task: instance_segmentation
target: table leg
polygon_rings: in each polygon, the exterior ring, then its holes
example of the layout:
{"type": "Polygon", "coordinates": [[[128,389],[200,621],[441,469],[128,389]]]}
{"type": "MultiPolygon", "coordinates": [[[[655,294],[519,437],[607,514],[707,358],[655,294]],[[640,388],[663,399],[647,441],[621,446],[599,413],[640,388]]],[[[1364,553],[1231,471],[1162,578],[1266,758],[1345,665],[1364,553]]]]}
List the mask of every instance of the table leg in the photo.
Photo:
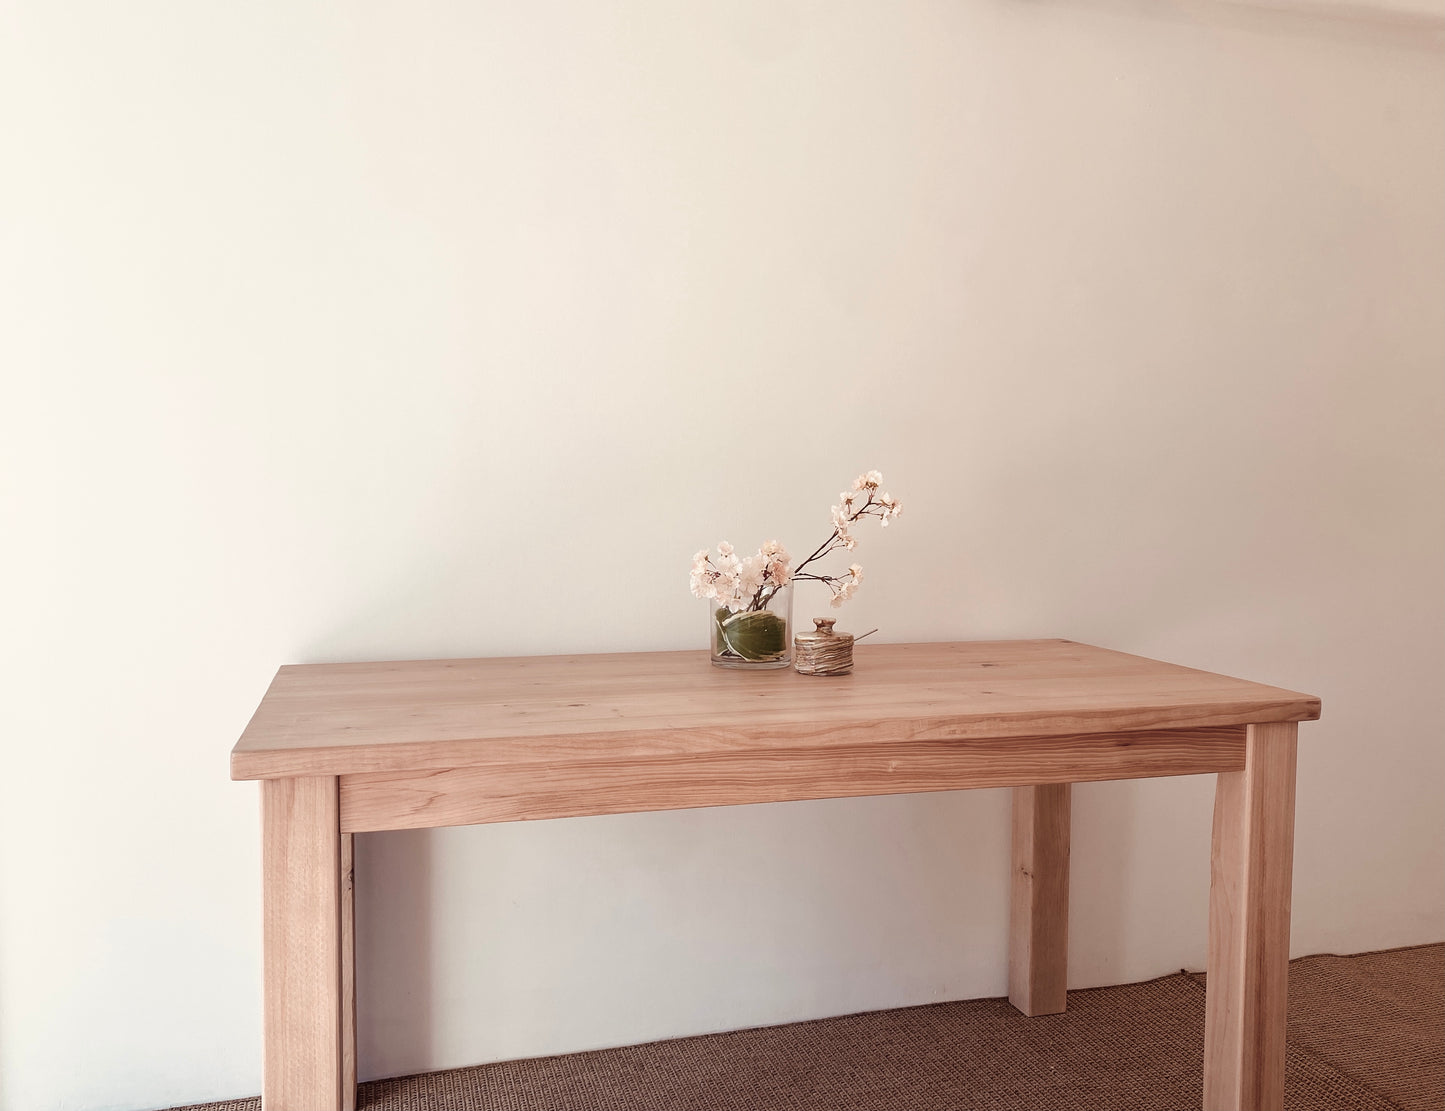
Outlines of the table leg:
{"type": "Polygon", "coordinates": [[[1012,876],[1009,973],[1009,1000],[1019,1011],[1030,1016],[1062,1013],[1066,1007],[1068,901],[1071,785],[1066,783],[1014,788],[1013,793],[1012,836],[1012,876]]]}
{"type": "Polygon", "coordinates": [[[1248,727],[1245,769],[1218,774],[1213,822],[1203,1102],[1205,1111],[1269,1111],[1283,1106],[1297,723],[1272,723],[1248,727]]]}
{"type": "Polygon", "coordinates": [[[357,1066],[356,1045],[355,950],[354,920],[355,916],[353,834],[341,834],[340,839],[341,926],[340,950],[341,954],[341,1039],[342,1073],[341,1111],[356,1111],[357,1066]]]}
{"type": "Polygon", "coordinates": [[[340,1111],[343,1095],[343,1010],[342,848],[339,821],[338,781],[334,776],[262,780],[264,1005],[263,1111],[340,1111]]]}

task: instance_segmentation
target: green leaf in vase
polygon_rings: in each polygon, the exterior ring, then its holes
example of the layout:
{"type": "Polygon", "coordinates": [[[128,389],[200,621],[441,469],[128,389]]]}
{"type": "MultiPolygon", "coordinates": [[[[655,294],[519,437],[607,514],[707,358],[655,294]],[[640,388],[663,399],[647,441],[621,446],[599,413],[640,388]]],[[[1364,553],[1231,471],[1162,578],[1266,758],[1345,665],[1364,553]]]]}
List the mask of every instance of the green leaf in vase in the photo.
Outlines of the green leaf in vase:
{"type": "Polygon", "coordinates": [[[723,619],[721,611],[715,616],[719,634],[725,646],[744,659],[757,661],[782,658],[787,648],[787,628],[783,617],[765,610],[740,612],[723,619]]]}

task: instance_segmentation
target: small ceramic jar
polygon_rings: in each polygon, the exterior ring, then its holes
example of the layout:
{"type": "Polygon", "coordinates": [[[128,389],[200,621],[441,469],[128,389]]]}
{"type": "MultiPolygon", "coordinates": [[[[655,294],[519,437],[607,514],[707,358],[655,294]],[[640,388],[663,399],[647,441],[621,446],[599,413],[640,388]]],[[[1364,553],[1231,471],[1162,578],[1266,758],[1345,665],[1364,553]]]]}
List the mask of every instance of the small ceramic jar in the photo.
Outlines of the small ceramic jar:
{"type": "Polygon", "coordinates": [[[794,639],[794,667],[800,674],[813,675],[841,675],[849,673],[853,666],[854,635],[847,633],[842,633],[834,631],[835,619],[814,618],[815,631],[797,634],[794,639]]]}

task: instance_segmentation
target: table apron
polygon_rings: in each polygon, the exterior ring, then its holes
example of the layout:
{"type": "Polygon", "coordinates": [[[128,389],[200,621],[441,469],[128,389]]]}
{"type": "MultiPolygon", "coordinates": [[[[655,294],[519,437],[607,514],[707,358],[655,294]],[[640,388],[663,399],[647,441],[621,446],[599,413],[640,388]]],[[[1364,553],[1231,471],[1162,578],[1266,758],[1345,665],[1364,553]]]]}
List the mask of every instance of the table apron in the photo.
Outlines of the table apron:
{"type": "Polygon", "coordinates": [[[340,776],[340,828],[347,833],[842,797],[1156,777],[1243,770],[1245,763],[1245,725],[1186,729],[1164,729],[1054,736],[935,740],[851,745],[828,748],[751,750],[624,760],[595,760],[364,773],[340,776]]]}

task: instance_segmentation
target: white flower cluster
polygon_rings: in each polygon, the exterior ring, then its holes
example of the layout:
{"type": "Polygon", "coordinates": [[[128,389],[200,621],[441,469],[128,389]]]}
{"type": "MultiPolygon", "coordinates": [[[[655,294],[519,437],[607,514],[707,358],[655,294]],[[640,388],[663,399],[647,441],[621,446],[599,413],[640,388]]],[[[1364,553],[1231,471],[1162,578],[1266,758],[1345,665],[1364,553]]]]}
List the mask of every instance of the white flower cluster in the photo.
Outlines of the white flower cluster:
{"type": "Polygon", "coordinates": [[[848,574],[844,576],[821,578],[833,593],[830,603],[832,607],[838,608],[853,595],[862,581],[863,573],[862,567],[855,563],[848,568],[848,574]]]}
{"type": "Polygon", "coordinates": [[[862,517],[877,517],[884,528],[901,513],[901,505],[886,492],[879,492],[884,477],[874,469],[855,479],[851,490],[839,494],[840,504],[832,507],[832,520],[841,546],[851,550],[856,544],[856,538],[851,535],[850,526],[862,517]]]}
{"type": "Polygon", "coordinates": [[[730,542],[722,541],[718,544],[716,561],[705,548],[695,555],[691,573],[691,590],[695,597],[713,600],[732,611],[762,608],[773,594],[791,579],[790,556],[781,544],[775,540],[767,542],[755,555],[739,558],[730,542]]]}
{"type": "Polygon", "coordinates": [[[876,469],[860,475],[832,508],[833,530],[826,541],[793,570],[789,555],[777,541],[767,543],[754,555],[739,559],[731,543],[719,542],[716,560],[705,549],[695,555],[691,575],[691,591],[697,597],[713,600],[732,611],[761,609],[791,579],[823,582],[831,592],[831,606],[838,607],[853,596],[862,580],[863,568],[854,562],[844,574],[835,576],[805,571],[811,564],[837,550],[852,550],[858,543],[850,528],[863,518],[875,518],[885,527],[900,514],[902,505],[881,489],[883,477],[876,469]]]}
{"type": "Polygon", "coordinates": [[[858,541],[851,531],[853,524],[866,517],[877,518],[884,528],[901,513],[901,504],[881,489],[883,475],[875,469],[855,478],[851,490],[839,494],[839,504],[832,507],[833,533],[825,543],[797,568],[797,578],[822,582],[831,590],[831,605],[838,608],[853,595],[862,579],[862,567],[855,563],[850,566],[846,574],[838,576],[805,572],[805,568],[815,560],[820,559],[837,550],[853,550],[858,541]]]}

